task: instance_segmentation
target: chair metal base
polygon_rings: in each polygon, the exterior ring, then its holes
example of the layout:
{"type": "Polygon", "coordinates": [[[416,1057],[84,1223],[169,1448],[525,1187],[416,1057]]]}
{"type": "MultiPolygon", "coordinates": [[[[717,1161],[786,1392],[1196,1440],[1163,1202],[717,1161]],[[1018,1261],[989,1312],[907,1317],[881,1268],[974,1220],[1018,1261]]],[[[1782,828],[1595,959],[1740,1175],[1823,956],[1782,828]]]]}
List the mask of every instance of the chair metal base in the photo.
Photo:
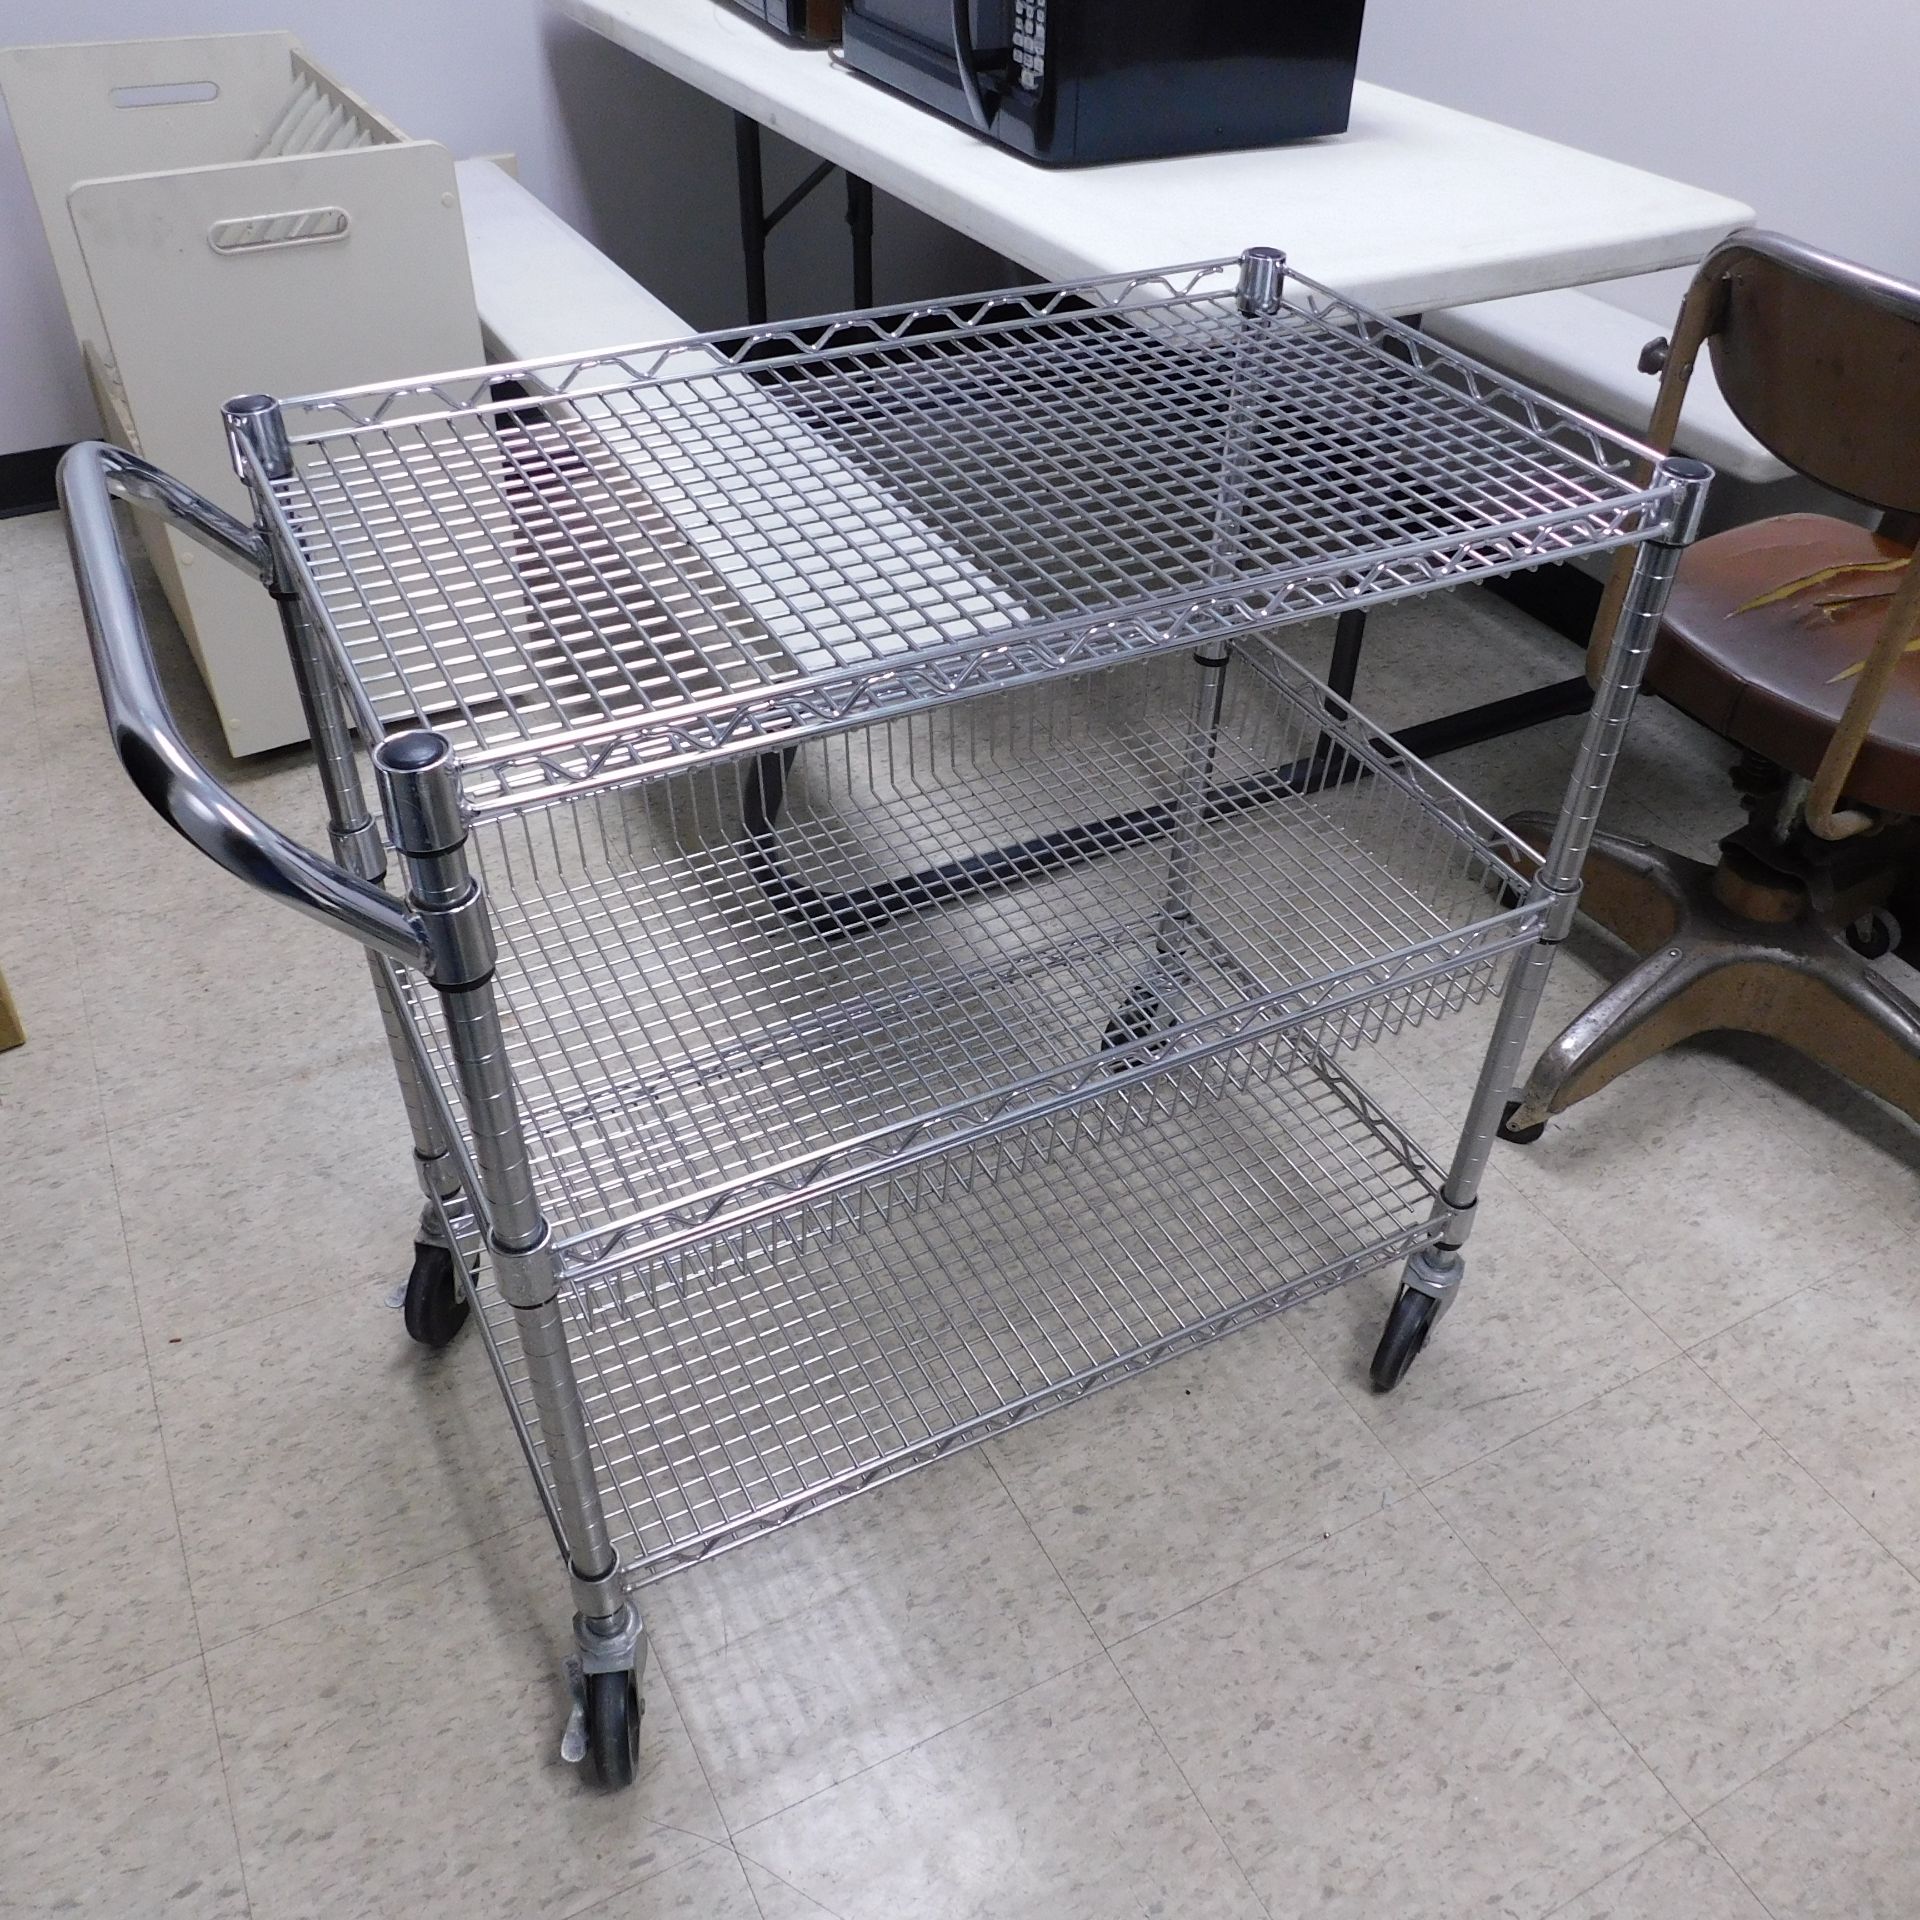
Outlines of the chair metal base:
{"type": "MultiPolygon", "coordinates": [[[[1589,854],[1581,909],[1643,957],[1572,1022],[1540,1055],[1501,1133],[1522,1136],[1675,1043],[1709,1031],[1733,1030],[1776,1038],[1920,1121],[1920,1007],[1881,977],[1832,930],[1804,911],[1792,913],[1790,895],[1746,889],[1726,871],[1635,839],[1602,833],[1589,854]]],[[[1542,845],[1553,824],[1547,815],[1525,814],[1508,823],[1523,838],[1542,845]]]]}

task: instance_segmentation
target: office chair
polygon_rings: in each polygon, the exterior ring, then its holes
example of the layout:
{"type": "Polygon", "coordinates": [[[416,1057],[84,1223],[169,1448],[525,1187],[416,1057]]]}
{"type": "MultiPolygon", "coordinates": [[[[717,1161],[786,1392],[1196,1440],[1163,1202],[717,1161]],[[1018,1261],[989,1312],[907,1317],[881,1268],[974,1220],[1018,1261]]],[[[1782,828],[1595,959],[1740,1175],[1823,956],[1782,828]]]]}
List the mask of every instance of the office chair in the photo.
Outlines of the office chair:
{"type": "MultiPolygon", "coordinates": [[[[1655,341],[1641,365],[1663,375],[1649,442],[1668,451],[1697,356],[1707,348],[1724,397],[1754,436],[1799,473],[1879,511],[1875,530],[1817,514],[1787,514],[1706,538],[1684,557],[1646,685],[1742,751],[1733,779],[1748,816],[1709,865],[1625,835],[1596,837],[1580,907],[1641,957],[1543,1051],[1501,1131],[1521,1145],[1539,1137],[1547,1121],[1663,1049],[1704,1031],[1733,1030],[1776,1037],[1920,1121],[1920,1008],[1868,964],[1899,938],[1887,904],[1920,870],[1920,572],[1912,557],[1920,520],[1920,290],[1773,234],[1742,233],[1721,244],[1703,264],[1685,299],[1672,341],[1655,341]]],[[[1603,662],[1629,572],[1630,551],[1611,577],[1589,648],[1590,676],[1603,662]]],[[[1509,824],[1542,845],[1551,816],[1526,813],[1509,824]]]]}

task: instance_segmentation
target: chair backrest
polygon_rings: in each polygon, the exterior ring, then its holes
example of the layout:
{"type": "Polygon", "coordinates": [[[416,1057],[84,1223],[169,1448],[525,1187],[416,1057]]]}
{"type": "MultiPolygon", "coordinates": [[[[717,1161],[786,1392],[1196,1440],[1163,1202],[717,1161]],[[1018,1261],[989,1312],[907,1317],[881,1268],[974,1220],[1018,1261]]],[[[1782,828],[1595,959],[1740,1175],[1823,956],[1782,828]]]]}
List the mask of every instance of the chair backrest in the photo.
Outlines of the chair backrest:
{"type": "Polygon", "coordinates": [[[1713,302],[1705,317],[1714,370],[1724,398],[1748,430],[1783,461],[1832,490],[1896,514],[1920,513],[1920,289],[1774,234],[1746,232],[1721,244],[1699,269],[1713,302]]]}
{"type": "MultiPolygon", "coordinates": [[[[1662,454],[1670,451],[1698,354],[1709,350],[1723,396],[1739,420],[1769,451],[1807,477],[1882,511],[1882,531],[1909,545],[1920,522],[1920,289],[1775,234],[1748,231],[1729,238],[1710,254],[1691,283],[1671,342],[1661,342],[1665,365],[1646,445],[1662,454]]],[[[1845,786],[1908,646],[1920,643],[1920,565],[1920,558],[1907,565],[1804,799],[1805,822],[1821,837],[1842,839],[1874,824],[1869,814],[1840,806],[1845,786]]],[[[1616,560],[1588,644],[1588,678],[1598,687],[1627,595],[1635,558],[1629,547],[1616,560]]]]}

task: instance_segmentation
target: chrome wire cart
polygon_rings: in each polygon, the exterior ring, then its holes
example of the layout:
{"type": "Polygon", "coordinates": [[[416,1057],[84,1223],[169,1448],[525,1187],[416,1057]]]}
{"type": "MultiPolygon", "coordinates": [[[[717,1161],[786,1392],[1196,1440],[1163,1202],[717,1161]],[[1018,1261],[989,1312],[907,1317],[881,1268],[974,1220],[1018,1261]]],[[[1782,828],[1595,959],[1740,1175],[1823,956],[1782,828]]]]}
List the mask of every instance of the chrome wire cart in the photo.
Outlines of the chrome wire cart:
{"type": "Polygon", "coordinates": [[[1643,451],[1254,253],[1238,260],[280,401],[234,401],[227,426],[257,517],[243,526],[124,450],[76,448],[61,481],[98,668],[124,764],[158,810],[216,861],[365,946],[405,1100],[425,1205],[405,1300],[408,1332],[433,1346],[477,1325],[568,1566],[577,1644],[566,1751],[615,1786],[634,1777],[645,1641],[635,1596],[643,1584],[1390,1262],[1404,1272],[1373,1370],[1392,1389],[1457,1293],[1480,1184],[1680,552],[1696,528],[1709,475],[1643,451]],[[1639,564],[1549,847],[1524,846],[1300,667],[1280,644],[1293,623],[1634,542],[1639,564]],[[166,712],[117,537],[115,497],[165,516],[259,576],[280,605],[331,815],[324,856],[253,816],[197,761],[166,712]],[[1431,1160],[1342,1067],[1355,1048],[1498,993],[1500,1010],[1450,1163],[1431,1160]]]}

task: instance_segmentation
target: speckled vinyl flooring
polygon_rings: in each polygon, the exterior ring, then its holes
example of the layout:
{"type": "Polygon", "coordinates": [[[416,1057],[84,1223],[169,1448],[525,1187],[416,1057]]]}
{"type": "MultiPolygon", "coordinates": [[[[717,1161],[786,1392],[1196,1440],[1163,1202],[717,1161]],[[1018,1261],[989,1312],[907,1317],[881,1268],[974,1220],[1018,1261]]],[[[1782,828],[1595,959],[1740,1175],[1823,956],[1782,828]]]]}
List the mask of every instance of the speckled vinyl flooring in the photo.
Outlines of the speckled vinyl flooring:
{"type": "MultiPolygon", "coordinates": [[[[243,892],[147,816],[108,751],[55,519],[0,522],[0,957],[32,1037],[0,1075],[0,1913],[484,1920],[1121,1920],[1912,1920],[1920,1897],[1920,1140],[1882,1108],[1777,1053],[1728,1041],[1655,1060],[1521,1150],[1498,1150],[1462,1300],[1397,1396],[1372,1398],[1364,1367],[1394,1280],[1383,1272],[1063,1413],[648,1590],[653,1647],[640,1783],[624,1797],[592,1793],[559,1761],[565,1590],[479,1346],[413,1351],[384,1299],[403,1269],[413,1210],[403,1127],[359,960],[325,933],[243,892]]],[[[1389,610],[1374,623],[1360,698],[1390,723],[1566,672],[1572,655],[1511,611],[1472,594],[1389,610]]],[[[1647,708],[1623,770],[1613,822],[1683,846],[1709,842],[1732,818],[1719,749],[1668,711],[1647,708]]],[[[1359,1065],[1366,1085],[1436,1147],[1456,1123],[1486,1016],[1410,1034],[1359,1065]]],[[[1566,722],[1448,760],[1444,770],[1497,810],[1551,802],[1574,735],[1566,722]]],[[[292,753],[227,770],[251,805],[301,832],[317,825],[310,769],[292,753]]],[[[1616,960],[1582,942],[1555,973],[1547,1017],[1574,1012],[1616,960]]],[[[190,729],[220,761],[205,699],[165,623],[159,640],[190,729]]]]}

